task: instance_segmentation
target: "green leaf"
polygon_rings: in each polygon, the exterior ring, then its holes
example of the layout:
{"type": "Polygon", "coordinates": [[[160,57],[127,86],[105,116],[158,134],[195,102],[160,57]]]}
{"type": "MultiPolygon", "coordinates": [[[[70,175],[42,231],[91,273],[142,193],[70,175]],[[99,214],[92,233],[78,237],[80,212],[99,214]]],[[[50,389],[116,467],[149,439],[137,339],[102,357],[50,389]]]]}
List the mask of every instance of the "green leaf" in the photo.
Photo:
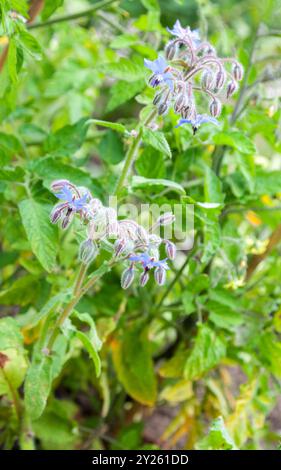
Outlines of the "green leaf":
{"type": "Polygon", "coordinates": [[[133,397],[137,401],[145,405],[153,406],[157,398],[156,382],[151,355],[149,348],[149,343],[146,331],[142,331],[138,328],[132,326],[126,328],[122,335],[113,341],[112,346],[113,359],[118,378],[129,395],[133,397]]]}
{"type": "Polygon", "coordinates": [[[39,44],[35,38],[35,37],[25,30],[21,30],[20,35],[20,43],[23,47],[26,50],[34,57],[38,59],[41,58],[42,52],[41,46],[39,44]]]}
{"type": "Polygon", "coordinates": [[[146,86],[144,80],[137,80],[129,85],[127,81],[120,80],[112,85],[110,89],[110,97],[109,101],[107,105],[107,110],[108,112],[112,111],[121,105],[132,99],[135,95],[141,92],[146,86]]]}
{"type": "Polygon", "coordinates": [[[56,265],[56,256],[58,247],[57,242],[57,228],[51,224],[49,219],[50,211],[49,207],[33,199],[25,199],[19,203],[19,208],[22,221],[24,227],[33,252],[43,267],[48,272],[52,271],[56,265]]]}
{"type": "Polygon", "coordinates": [[[197,450],[237,450],[234,442],[230,436],[225,426],[223,418],[220,416],[213,421],[210,428],[209,434],[200,441],[195,446],[197,450]]]}
{"type": "Polygon", "coordinates": [[[24,175],[24,171],[21,167],[18,167],[14,168],[5,168],[1,169],[0,167],[0,179],[1,181],[12,182],[19,182],[23,181],[24,175]]]}
{"type": "Polygon", "coordinates": [[[155,187],[156,189],[160,187],[169,189],[180,194],[184,194],[185,196],[185,191],[183,187],[179,184],[173,181],[164,179],[147,178],[140,176],[133,176],[131,185],[132,189],[143,189],[148,188],[155,187]]]}
{"type": "Polygon", "coordinates": [[[139,38],[137,35],[127,34],[123,34],[116,37],[111,41],[110,46],[111,48],[116,49],[126,48],[130,46],[139,42],[139,38]]]}
{"type": "Polygon", "coordinates": [[[278,170],[274,171],[267,172],[260,170],[258,170],[256,175],[255,182],[255,193],[259,195],[264,195],[266,194],[271,195],[275,195],[275,194],[280,192],[281,184],[281,171],[278,170]]]}
{"type": "Polygon", "coordinates": [[[18,305],[25,306],[34,301],[37,295],[38,291],[39,283],[37,278],[31,275],[26,275],[19,278],[14,281],[11,286],[6,289],[2,289],[0,296],[0,304],[5,305],[18,305]]]}
{"type": "Polygon", "coordinates": [[[52,157],[45,157],[47,158],[37,160],[31,163],[30,168],[34,173],[43,179],[43,183],[45,187],[49,189],[52,182],[57,179],[68,179],[73,183],[79,186],[85,186],[97,196],[99,197],[102,196],[101,188],[97,181],[92,178],[91,177],[88,172],[74,166],[62,163],[61,161],[52,157]]]}
{"type": "Polygon", "coordinates": [[[125,58],[119,58],[118,62],[114,62],[106,64],[101,67],[101,71],[107,75],[125,81],[130,82],[134,82],[137,80],[144,79],[146,72],[145,68],[142,61],[136,59],[130,58],[131,59],[125,58]]]}
{"type": "Polygon", "coordinates": [[[233,148],[242,153],[249,154],[255,154],[256,150],[255,146],[252,141],[246,135],[241,132],[237,131],[230,131],[218,133],[213,136],[213,142],[217,145],[226,145],[233,148]]]}
{"type": "Polygon", "coordinates": [[[15,136],[1,132],[0,133],[0,153],[1,161],[4,156],[8,159],[17,155],[20,155],[22,151],[22,147],[20,142],[19,141],[15,136]]]}
{"type": "Polygon", "coordinates": [[[88,352],[90,356],[94,363],[97,377],[99,377],[101,372],[101,364],[99,356],[91,341],[86,334],[80,331],[75,331],[75,335],[82,343],[88,352]]]}
{"type": "Polygon", "coordinates": [[[154,131],[150,129],[146,128],[144,128],[143,133],[143,141],[157,150],[166,155],[170,158],[172,158],[171,150],[167,141],[164,134],[162,132],[158,131],[154,131]]]}
{"type": "Polygon", "coordinates": [[[24,387],[24,400],[26,411],[32,420],[38,419],[44,411],[47,401],[49,395],[51,390],[52,378],[52,362],[51,358],[47,357],[43,357],[41,361],[33,361],[30,366],[27,373],[25,382],[24,387]]]}
{"type": "Polygon", "coordinates": [[[126,127],[120,123],[114,123],[112,122],[95,119],[89,119],[87,122],[87,124],[95,123],[94,124],[98,125],[96,126],[100,126],[112,129],[113,130],[122,133],[126,132],[126,127]]]}
{"type": "Polygon", "coordinates": [[[11,81],[15,84],[16,84],[18,80],[17,57],[17,45],[15,39],[12,37],[9,42],[8,55],[8,60],[7,58],[9,75],[11,79],[11,81]]]}
{"type": "Polygon", "coordinates": [[[206,165],[205,167],[204,188],[205,201],[207,202],[214,203],[219,203],[219,204],[223,203],[224,199],[224,195],[222,191],[222,185],[220,180],[212,170],[206,165]]]}
{"type": "Polygon", "coordinates": [[[154,150],[151,146],[146,146],[137,161],[135,165],[137,170],[140,175],[149,178],[164,178],[166,171],[165,167],[163,154],[154,150]]]}
{"type": "Polygon", "coordinates": [[[54,134],[50,134],[44,143],[44,150],[49,153],[53,153],[57,155],[68,155],[77,151],[82,145],[86,137],[89,125],[89,119],[83,118],[72,125],[67,125],[57,130],[54,134]]]}
{"type": "Polygon", "coordinates": [[[159,5],[158,0],[141,0],[141,2],[148,11],[158,11],[160,10],[160,6],[159,5]]]}
{"type": "Polygon", "coordinates": [[[230,308],[229,306],[223,305],[221,303],[213,301],[209,301],[206,306],[210,313],[209,318],[213,323],[219,327],[227,329],[233,331],[235,328],[243,323],[243,316],[236,310],[230,308]]]}
{"type": "Polygon", "coordinates": [[[98,147],[100,158],[110,164],[115,165],[119,163],[124,159],[125,155],[122,141],[116,133],[112,129],[104,135],[100,142],[98,147]]]}
{"type": "Polygon", "coordinates": [[[206,372],[218,364],[221,358],[225,357],[226,351],[226,346],[223,340],[208,326],[201,324],[198,328],[198,333],[194,341],[193,347],[185,364],[184,373],[184,377],[187,379],[192,380],[200,378],[206,372]]]}
{"type": "Polygon", "coordinates": [[[44,21],[50,17],[57,9],[63,5],[64,1],[65,0],[46,0],[44,3],[44,7],[42,13],[41,12],[42,20],[44,21]]]}
{"type": "Polygon", "coordinates": [[[0,395],[6,394],[10,396],[11,394],[11,386],[16,389],[22,385],[27,369],[27,360],[23,345],[23,338],[19,328],[14,318],[9,317],[0,319],[0,395]]]}

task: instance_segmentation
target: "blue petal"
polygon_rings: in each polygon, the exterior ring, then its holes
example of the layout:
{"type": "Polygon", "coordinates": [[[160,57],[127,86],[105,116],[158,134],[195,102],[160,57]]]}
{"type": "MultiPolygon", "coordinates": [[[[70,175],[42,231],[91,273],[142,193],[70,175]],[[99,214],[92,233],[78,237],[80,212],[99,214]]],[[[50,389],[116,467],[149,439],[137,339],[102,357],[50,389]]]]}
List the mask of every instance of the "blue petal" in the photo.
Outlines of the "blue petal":
{"type": "Polygon", "coordinates": [[[193,122],[192,120],[188,119],[180,119],[178,123],[175,127],[176,128],[177,128],[184,124],[192,124],[193,122]]]}
{"type": "Polygon", "coordinates": [[[64,201],[71,202],[72,200],[72,193],[67,186],[65,186],[61,189],[61,193],[58,193],[54,195],[59,199],[66,200],[64,201]]]}

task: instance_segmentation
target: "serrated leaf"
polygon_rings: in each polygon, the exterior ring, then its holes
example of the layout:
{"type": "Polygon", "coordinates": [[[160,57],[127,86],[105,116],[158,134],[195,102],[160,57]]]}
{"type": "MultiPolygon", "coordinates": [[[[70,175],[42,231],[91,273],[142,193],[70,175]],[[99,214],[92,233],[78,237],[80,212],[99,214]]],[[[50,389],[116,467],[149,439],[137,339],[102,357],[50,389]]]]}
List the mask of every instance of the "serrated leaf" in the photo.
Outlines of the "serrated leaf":
{"type": "Polygon", "coordinates": [[[230,436],[225,426],[223,418],[220,416],[213,421],[210,428],[209,434],[196,444],[196,450],[235,450],[237,449],[234,442],[230,436]]]}
{"type": "Polygon", "coordinates": [[[237,131],[227,131],[218,133],[213,136],[213,142],[217,145],[226,145],[235,149],[242,153],[249,154],[254,154],[256,151],[255,146],[252,141],[246,135],[241,132],[237,131]]]}
{"type": "Polygon", "coordinates": [[[171,158],[172,156],[171,152],[170,147],[163,133],[159,131],[154,131],[150,129],[146,128],[143,131],[143,141],[157,150],[171,158]]]}
{"type": "Polygon", "coordinates": [[[42,52],[41,46],[40,46],[38,42],[32,34],[25,30],[21,30],[20,32],[20,36],[19,37],[20,43],[25,50],[29,52],[32,56],[38,59],[41,58],[42,52]]]}
{"type": "Polygon", "coordinates": [[[121,80],[129,82],[133,82],[140,79],[145,77],[146,71],[144,66],[142,62],[126,58],[119,58],[119,61],[105,64],[106,65],[101,66],[101,71],[110,76],[121,80]]]}
{"type": "Polygon", "coordinates": [[[225,357],[226,351],[226,346],[224,342],[216,333],[216,332],[206,325],[199,325],[198,333],[194,341],[193,347],[185,364],[184,371],[184,376],[186,379],[193,380],[201,377],[210,369],[218,364],[221,358],[225,357]]]}
{"type": "Polygon", "coordinates": [[[115,109],[119,106],[123,104],[132,99],[135,95],[139,93],[144,89],[146,85],[145,86],[144,80],[137,80],[128,86],[128,82],[121,80],[112,85],[110,89],[110,97],[109,101],[107,105],[107,111],[111,111],[115,109]]]}
{"type": "Polygon", "coordinates": [[[33,252],[46,271],[50,272],[56,267],[56,255],[58,247],[57,244],[57,228],[51,224],[49,219],[50,211],[49,207],[33,199],[25,199],[19,203],[19,208],[22,221],[24,227],[33,252]]]}

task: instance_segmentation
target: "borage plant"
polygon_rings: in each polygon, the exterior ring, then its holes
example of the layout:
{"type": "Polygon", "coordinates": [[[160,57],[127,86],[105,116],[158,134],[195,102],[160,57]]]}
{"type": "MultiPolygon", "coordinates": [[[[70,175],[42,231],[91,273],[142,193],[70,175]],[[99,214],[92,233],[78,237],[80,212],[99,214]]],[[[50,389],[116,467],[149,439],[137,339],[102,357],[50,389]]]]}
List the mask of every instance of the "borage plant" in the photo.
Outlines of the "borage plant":
{"type": "Polygon", "coordinates": [[[6,449],[153,449],[157,448],[218,449],[273,448],[279,443],[274,406],[280,390],[280,286],[281,265],[279,256],[281,167],[279,135],[280,21],[274,2],[244,11],[246,2],[198,2],[198,10],[167,1],[162,11],[157,1],[119,2],[115,0],[72,2],[42,0],[20,1],[0,1],[0,119],[1,282],[0,357],[0,446],[6,449]],[[180,227],[186,237],[179,238],[180,227]]]}

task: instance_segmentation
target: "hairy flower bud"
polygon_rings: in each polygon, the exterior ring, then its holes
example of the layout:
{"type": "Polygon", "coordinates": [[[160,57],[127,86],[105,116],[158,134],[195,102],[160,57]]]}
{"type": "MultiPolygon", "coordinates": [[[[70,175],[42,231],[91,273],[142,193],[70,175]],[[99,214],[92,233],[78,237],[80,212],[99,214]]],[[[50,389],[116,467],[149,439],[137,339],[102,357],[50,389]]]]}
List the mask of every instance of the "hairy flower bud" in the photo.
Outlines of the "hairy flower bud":
{"type": "Polygon", "coordinates": [[[74,215],[74,211],[70,210],[68,210],[67,214],[65,216],[62,220],[61,226],[64,231],[70,224],[72,220],[74,215]]]}
{"type": "Polygon", "coordinates": [[[214,81],[214,76],[211,70],[209,69],[206,70],[205,69],[201,77],[201,85],[204,90],[209,90],[212,88],[214,81]]]}
{"type": "Polygon", "coordinates": [[[161,286],[164,285],[164,284],[166,280],[166,272],[165,268],[164,268],[160,266],[155,269],[154,274],[155,282],[156,280],[157,284],[161,286]]]}
{"type": "Polygon", "coordinates": [[[61,217],[63,213],[64,209],[66,209],[67,205],[68,204],[63,203],[62,204],[58,204],[54,207],[52,211],[51,210],[50,219],[51,223],[55,224],[61,217]]]}
{"type": "Polygon", "coordinates": [[[163,102],[165,103],[161,103],[158,107],[158,115],[163,115],[168,111],[168,107],[167,103],[163,102]]]}
{"type": "Polygon", "coordinates": [[[167,212],[163,214],[157,219],[157,225],[163,226],[172,224],[175,220],[175,217],[173,213],[171,212],[167,212]]]}
{"type": "Polygon", "coordinates": [[[143,287],[146,285],[149,279],[149,275],[148,271],[145,271],[141,274],[140,279],[140,286],[143,287]]]}
{"type": "Polygon", "coordinates": [[[236,63],[233,65],[232,72],[235,80],[240,81],[242,80],[243,76],[243,68],[241,64],[240,63],[236,63]]]}
{"type": "Polygon", "coordinates": [[[179,93],[175,101],[174,108],[175,112],[178,113],[180,112],[182,108],[187,106],[188,104],[188,99],[185,93],[183,92],[181,93],[179,93]]]}
{"type": "Polygon", "coordinates": [[[87,265],[88,264],[94,260],[98,254],[98,249],[97,245],[93,240],[89,239],[87,239],[80,244],[79,253],[79,257],[82,263],[87,265]]]}
{"type": "Polygon", "coordinates": [[[217,90],[220,90],[224,85],[226,77],[226,75],[223,69],[220,69],[217,73],[215,79],[215,86],[217,90]]]}
{"type": "Polygon", "coordinates": [[[156,105],[160,104],[160,103],[162,99],[162,92],[158,93],[156,93],[153,100],[153,103],[156,107],[156,105]]]}
{"type": "Polygon", "coordinates": [[[134,270],[132,266],[130,266],[130,267],[123,271],[123,272],[121,276],[121,286],[123,289],[127,289],[132,283],[134,279],[134,270]]]}
{"type": "Polygon", "coordinates": [[[175,244],[168,240],[165,243],[165,250],[167,255],[169,259],[174,260],[176,256],[176,248],[175,244]]]}
{"type": "Polygon", "coordinates": [[[114,246],[115,256],[117,257],[121,255],[126,249],[127,244],[125,240],[123,239],[118,239],[117,241],[116,239],[114,246]]]}
{"type": "Polygon", "coordinates": [[[174,41],[173,41],[169,43],[168,43],[165,49],[165,53],[167,60],[172,60],[174,57],[177,51],[177,49],[176,45],[174,41]]]}
{"type": "Polygon", "coordinates": [[[229,82],[227,86],[227,90],[226,95],[227,93],[227,98],[231,97],[237,90],[238,88],[238,83],[233,80],[229,82]]]}
{"type": "Polygon", "coordinates": [[[210,114],[214,117],[218,117],[220,115],[221,111],[221,102],[217,99],[215,99],[211,102],[210,107],[210,114]]]}

